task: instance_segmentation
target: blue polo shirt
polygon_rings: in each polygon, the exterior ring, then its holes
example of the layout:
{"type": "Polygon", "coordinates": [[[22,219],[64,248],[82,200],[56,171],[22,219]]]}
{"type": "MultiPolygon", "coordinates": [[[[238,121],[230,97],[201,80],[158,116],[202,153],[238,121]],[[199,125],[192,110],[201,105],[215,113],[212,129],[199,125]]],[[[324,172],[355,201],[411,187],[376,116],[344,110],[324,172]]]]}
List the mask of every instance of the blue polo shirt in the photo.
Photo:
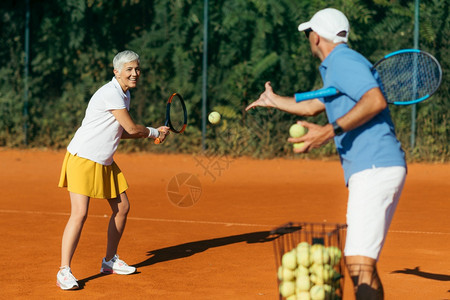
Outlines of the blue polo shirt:
{"type": "MultiPolygon", "coordinates": [[[[352,174],[371,168],[381,167],[400,166],[406,167],[405,156],[400,143],[396,137],[394,126],[390,116],[388,107],[366,123],[354,129],[334,138],[336,147],[342,164],[346,185],[352,174]]],[[[339,44],[323,61],[319,68],[325,88],[334,87],[342,93],[334,96],[319,98],[325,105],[329,122],[333,122],[350,111],[366,92],[371,89],[379,86],[377,80],[378,74],[372,70],[372,65],[367,59],[357,52],[349,48],[347,44],[339,44]]]]}

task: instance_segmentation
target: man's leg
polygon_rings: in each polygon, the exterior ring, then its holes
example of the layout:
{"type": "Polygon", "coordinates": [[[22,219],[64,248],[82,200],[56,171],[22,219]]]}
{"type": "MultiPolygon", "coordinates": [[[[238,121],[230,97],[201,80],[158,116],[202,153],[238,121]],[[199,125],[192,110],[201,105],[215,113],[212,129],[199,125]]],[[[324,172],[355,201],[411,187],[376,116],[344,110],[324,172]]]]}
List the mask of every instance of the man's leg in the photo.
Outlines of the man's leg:
{"type": "Polygon", "coordinates": [[[368,257],[362,256],[345,256],[345,262],[351,279],[353,283],[354,287],[355,296],[357,300],[380,300],[384,299],[384,293],[382,284],[377,272],[376,265],[376,260],[368,257]]]}
{"type": "Polygon", "coordinates": [[[405,179],[406,171],[404,167],[391,167],[387,168],[375,168],[362,171],[351,176],[349,182],[349,196],[347,208],[347,233],[345,249],[345,258],[347,267],[355,288],[355,295],[357,299],[383,299],[383,287],[377,272],[376,264],[385,241],[388,230],[398,203],[405,179]]]}

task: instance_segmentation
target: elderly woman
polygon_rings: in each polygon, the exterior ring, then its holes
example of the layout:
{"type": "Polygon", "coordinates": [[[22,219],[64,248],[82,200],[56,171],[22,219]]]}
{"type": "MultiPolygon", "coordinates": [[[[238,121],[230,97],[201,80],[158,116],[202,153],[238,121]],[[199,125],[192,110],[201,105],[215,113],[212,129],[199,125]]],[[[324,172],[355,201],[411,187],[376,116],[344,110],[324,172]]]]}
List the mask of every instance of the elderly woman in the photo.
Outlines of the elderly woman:
{"type": "Polygon", "coordinates": [[[106,254],[102,261],[101,272],[108,274],[130,274],[135,272],[136,268],[128,265],[117,256],[118,245],[124,230],[130,206],[126,192],[128,185],[123,174],[112,158],[121,139],[147,138],[164,140],[169,133],[169,127],[163,126],[158,128],[146,127],[135,123],[128,112],[130,104],[130,89],[136,87],[140,76],[140,63],[139,56],[132,51],[127,50],[119,53],[113,58],[114,76],[111,81],[100,88],[91,98],[80,128],[76,132],[67,149],[61,172],[59,187],[67,187],[70,195],[71,205],[71,214],[64,231],[62,241],[61,265],[60,270],[57,274],[57,285],[64,290],[75,289],[79,287],[77,280],[72,274],[70,268],[72,259],[79,240],[84,223],[87,217],[90,198],[107,199],[112,210],[112,214],[109,222],[106,254]]]}

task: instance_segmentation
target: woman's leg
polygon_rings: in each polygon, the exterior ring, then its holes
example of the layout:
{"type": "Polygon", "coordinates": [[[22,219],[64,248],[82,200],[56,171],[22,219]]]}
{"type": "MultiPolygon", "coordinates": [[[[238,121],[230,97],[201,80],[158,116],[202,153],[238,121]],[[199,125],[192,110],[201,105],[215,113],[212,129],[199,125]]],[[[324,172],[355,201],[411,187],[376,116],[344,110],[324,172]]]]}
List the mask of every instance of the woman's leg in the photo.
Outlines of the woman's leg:
{"type": "Polygon", "coordinates": [[[62,241],[61,263],[61,267],[66,266],[70,267],[73,256],[76,248],[78,244],[83,226],[88,214],[89,200],[91,199],[87,196],[78,194],[70,192],[71,206],[71,214],[64,231],[62,241]]]}
{"type": "Polygon", "coordinates": [[[130,207],[129,201],[125,192],[123,192],[119,197],[112,199],[108,199],[110,205],[112,210],[112,215],[110,219],[108,230],[108,234],[107,247],[105,259],[107,261],[111,260],[117,252],[118,247],[120,240],[125,228],[127,217],[130,207]]]}

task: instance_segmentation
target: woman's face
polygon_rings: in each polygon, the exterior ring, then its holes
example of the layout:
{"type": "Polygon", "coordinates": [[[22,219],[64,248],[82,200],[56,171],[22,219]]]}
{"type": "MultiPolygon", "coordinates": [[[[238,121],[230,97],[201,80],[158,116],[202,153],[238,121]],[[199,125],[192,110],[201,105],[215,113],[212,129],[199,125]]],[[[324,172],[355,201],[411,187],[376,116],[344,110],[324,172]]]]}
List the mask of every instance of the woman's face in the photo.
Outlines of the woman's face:
{"type": "Polygon", "coordinates": [[[114,70],[114,73],[117,80],[122,88],[122,89],[125,93],[128,89],[135,88],[137,85],[138,80],[140,76],[140,69],[138,61],[136,61],[138,60],[127,63],[125,63],[122,68],[120,72],[118,70],[114,70]]]}

